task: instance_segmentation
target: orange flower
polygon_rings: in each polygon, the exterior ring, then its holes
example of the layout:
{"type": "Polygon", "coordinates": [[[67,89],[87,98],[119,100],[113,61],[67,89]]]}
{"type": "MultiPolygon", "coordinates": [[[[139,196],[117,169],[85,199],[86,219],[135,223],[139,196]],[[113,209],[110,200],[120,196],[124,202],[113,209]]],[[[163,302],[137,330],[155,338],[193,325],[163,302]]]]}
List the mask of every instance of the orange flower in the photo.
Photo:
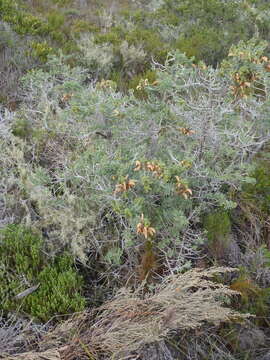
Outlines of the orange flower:
{"type": "Polygon", "coordinates": [[[188,185],[183,184],[180,179],[179,176],[175,176],[177,182],[176,185],[176,190],[177,194],[181,195],[182,196],[186,199],[187,199],[192,195],[192,191],[191,189],[186,186],[188,185]]]}
{"type": "Polygon", "coordinates": [[[141,222],[137,224],[137,234],[142,234],[146,239],[155,235],[156,231],[154,228],[149,226],[145,226],[144,221],[144,214],[142,214],[141,217],[141,222]]]}
{"type": "Polygon", "coordinates": [[[268,63],[265,67],[266,71],[269,72],[270,72],[270,63],[268,63]]]}
{"type": "Polygon", "coordinates": [[[134,171],[139,171],[143,169],[153,172],[153,174],[159,177],[163,176],[162,175],[162,170],[160,166],[152,162],[148,162],[142,163],[140,161],[136,161],[135,163],[136,167],[135,166],[134,171]]]}
{"type": "Polygon", "coordinates": [[[183,161],[180,161],[181,166],[188,168],[192,167],[192,163],[190,161],[186,160],[181,160],[183,161]]]}
{"type": "Polygon", "coordinates": [[[189,136],[195,133],[196,132],[188,128],[181,127],[177,129],[184,135],[189,136]]]}
{"type": "Polygon", "coordinates": [[[123,192],[127,191],[131,188],[135,186],[136,182],[135,180],[128,180],[128,176],[126,176],[126,181],[122,183],[118,184],[115,186],[115,190],[114,193],[123,192]]]}
{"type": "Polygon", "coordinates": [[[262,61],[260,62],[267,62],[268,61],[268,57],[266,56],[262,56],[260,60],[262,61]]]}
{"type": "Polygon", "coordinates": [[[73,95],[73,93],[67,94],[69,93],[65,94],[64,94],[61,99],[61,101],[66,102],[71,99],[71,98],[73,95]]]}
{"type": "Polygon", "coordinates": [[[136,161],[135,163],[136,167],[135,166],[134,171],[138,171],[142,169],[142,163],[140,161],[136,161]]]}
{"type": "Polygon", "coordinates": [[[192,190],[188,188],[184,185],[181,185],[181,187],[177,189],[177,193],[182,196],[186,199],[188,199],[191,194],[192,196],[192,190]]]}

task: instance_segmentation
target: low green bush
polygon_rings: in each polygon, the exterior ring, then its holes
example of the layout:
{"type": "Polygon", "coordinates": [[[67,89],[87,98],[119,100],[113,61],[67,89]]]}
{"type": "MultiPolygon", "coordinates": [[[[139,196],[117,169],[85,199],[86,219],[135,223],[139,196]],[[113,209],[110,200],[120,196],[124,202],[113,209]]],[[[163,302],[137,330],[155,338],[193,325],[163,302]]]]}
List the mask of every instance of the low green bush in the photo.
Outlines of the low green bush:
{"type": "Polygon", "coordinates": [[[28,138],[32,136],[32,130],[29,121],[24,118],[25,119],[19,119],[14,123],[12,127],[12,131],[13,135],[21,138],[24,139],[28,138]]]}
{"type": "Polygon", "coordinates": [[[146,99],[147,97],[147,93],[144,89],[140,89],[140,81],[143,79],[147,79],[149,83],[149,84],[153,83],[157,80],[156,76],[157,77],[156,71],[149,69],[143,73],[135,76],[128,82],[128,88],[133,90],[135,95],[136,96],[141,99],[146,99]]]}
{"type": "Polygon", "coordinates": [[[82,284],[83,286],[82,278],[76,273],[71,256],[66,254],[56,256],[53,260],[48,259],[43,251],[43,245],[40,236],[24,226],[18,225],[10,225],[0,231],[0,299],[3,311],[8,311],[17,310],[36,319],[47,321],[51,318],[57,315],[71,313],[82,310],[85,305],[85,299],[81,296],[82,284]],[[24,297],[16,299],[16,296],[31,287],[39,284],[37,289],[32,293],[24,297]]]}
{"type": "Polygon", "coordinates": [[[230,289],[237,291],[241,294],[241,301],[237,305],[238,309],[244,312],[248,312],[255,315],[259,317],[257,321],[262,324],[264,317],[268,315],[269,310],[270,288],[262,288],[253,281],[247,274],[243,273],[231,284],[230,289]]]}
{"type": "Polygon", "coordinates": [[[269,161],[259,161],[257,166],[252,175],[256,182],[253,184],[247,184],[245,185],[241,194],[243,200],[252,203],[255,207],[262,215],[262,217],[266,217],[270,215],[270,174],[269,161]]]}
{"type": "Polygon", "coordinates": [[[57,30],[61,28],[64,25],[65,21],[66,20],[64,15],[56,11],[51,11],[47,16],[48,24],[51,30],[57,30]]]}
{"type": "Polygon", "coordinates": [[[241,12],[243,4],[232,2],[222,2],[218,0],[205,1],[187,0],[183,1],[177,0],[167,0],[159,8],[154,15],[155,19],[163,24],[163,28],[169,25],[175,27],[175,34],[179,33],[179,37],[173,45],[180,50],[187,53],[188,56],[196,56],[196,59],[204,61],[209,64],[216,65],[226,56],[229,49],[232,44],[238,42],[240,39],[245,40],[249,39],[255,31],[253,26],[250,22],[249,13],[243,9],[241,12]],[[241,13],[241,21],[239,18],[240,11],[241,13]]]}
{"type": "Polygon", "coordinates": [[[46,62],[49,55],[51,55],[53,52],[54,51],[52,47],[50,47],[46,41],[42,42],[38,42],[34,41],[31,44],[32,51],[32,55],[35,57],[40,59],[42,63],[43,62],[46,62]]]}
{"type": "Polygon", "coordinates": [[[121,35],[121,31],[119,31],[116,27],[114,30],[114,28],[109,31],[110,32],[104,33],[97,33],[95,37],[95,42],[98,44],[109,43],[115,45],[120,45],[123,39],[123,35],[121,35]]]}
{"type": "Polygon", "coordinates": [[[224,254],[228,246],[230,241],[231,223],[230,217],[227,211],[219,210],[221,211],[217,211],[207,214],[203,219],[203,224],[204,228],[207,232],[207,244],[210,254],[214,256],[215,258],[220,259],[224,258],[224,254]]]}
{"type": "Polygon", "coordinates": [[[86,20],[80,19],[76,20],[75,20],[71,26],[71,33],[76,37],[80,37],[80,34],[83,33],[87,32],[90,33],[98,33],[99,29],[97,25],[93,24],[90,22],[86,20]]]}
{"type": "Polygon", "coordinates": [[[17,11],[15,11],[10,15],[5,15],[3,16],[3,20],[13,25],[14,30],[19,34],[24,35],[28,34],[35,35],[47,35],[49,31],[49,28],[47,24],[39,18],[29,13],[25,13],[17,11]]]}
{"type": "Polygon", "coordinates": [[[166,58],[167,53],[168,49],[163,41],[162,37],[156,32],[154,32],[150,29],[145,29],[142,27],[137,27],[126,34],[126,39],[129,44],[141,45],[143,49],[147,52],[149,59],[153,56],[156,61],[163,62],[166,58]]]}

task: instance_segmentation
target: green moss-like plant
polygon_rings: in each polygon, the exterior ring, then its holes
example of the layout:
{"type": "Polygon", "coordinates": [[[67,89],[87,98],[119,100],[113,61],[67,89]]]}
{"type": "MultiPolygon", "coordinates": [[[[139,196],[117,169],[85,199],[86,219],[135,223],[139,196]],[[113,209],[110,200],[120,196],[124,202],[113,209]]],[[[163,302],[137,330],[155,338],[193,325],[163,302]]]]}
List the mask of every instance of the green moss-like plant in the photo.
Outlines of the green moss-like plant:
{"type": "Polygon", "coordinates": [[[35,318],[43,321],[47,321],[55,315],[71,313],[82,310],[85,304],[85,300],[80,294],[82,286],[82,279],[75,271],[73,265],[73,261],[70,255],[66,254],[57,256],[52,262],[48,260],[42,250],[42,240],[39,235],[29,229],[19,225],[10,225],[0,231],[0,300],[3,310],[10,311],[17,309],[35,318]],[[27,296],[16,298],[16,295],[20,294],[24,291],[39,284],[39,288],[27,296]]]}
{"type": "Polygon", "coordinates": [[[12,129],[12,131],[13,135],[19,137],[23,139],[26,139],[32,135],[32,133],[31,124],[25,119],[19,119],[13,124],[12,129]]]}

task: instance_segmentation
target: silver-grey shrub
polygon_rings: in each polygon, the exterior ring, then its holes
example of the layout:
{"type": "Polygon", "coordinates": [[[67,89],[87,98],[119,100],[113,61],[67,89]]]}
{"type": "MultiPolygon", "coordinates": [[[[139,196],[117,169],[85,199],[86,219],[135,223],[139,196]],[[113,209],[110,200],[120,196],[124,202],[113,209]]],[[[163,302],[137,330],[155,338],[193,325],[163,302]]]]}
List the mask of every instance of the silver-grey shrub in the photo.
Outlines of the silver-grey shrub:
{"type": "MultiPolygon", "coordinates": [[[[260,69],[261,81],[265,83],[265,97],[258,100],[255,94],[245,98],[236,99],[231,92],[232,78],[230,71],[225,72],[200,64],[196,66],[182,54],[176,52],[169,55],[165,65],[155,64],[157,82],[150,84],[145,78],[138,89],[145,92],[145,100],[138,99],[132,91],[125,95],[117,92],[112,82],[91,83],[87,78],[87,71],[81,68],[68,68],[63,57],[50,59],[46,70],[33,71],[24,77],[22,88],[24,103],[13,120],[13,132],[20,120],[29,126],[29,135],[22,139],[10,134],[10,149],[12,157],[5,151],[10,160],[4,163],[4,171],[10,185],[16,184],[16,196],[7,191],[8,206],[24,209],[17,214],[17,221],[29,223],[45,231],[49,248],[53,251],[66,247],[82,260],[102,264],[101,276],[115,273],[128,275],[138,268],[143,247],[149,242],[167,271],[174,272],[189,266],[190,261],[199,255],[199,246],[205,239],[205,234],[201,227],[201,216],[212,209],[230,210],[237,205],[232,194],[240,190],[243,183],[255,181],[249,175],[252,168],[252,158],[269,138],[269,98],[267,74],[260,69]],[[142,213],[145,218],[145,225],[155,228],[156,235],[147,239],[135,230],[142,213]],[[154,164],[160,168],[161,177],[143,166],[135,172],[136,162],[154,164]],[[185,197],[176,193],[177,175],[185,189],[193,191],[185,197]],[[125,191],[114,191],[130,179],[136,184],[125,191]]],[[[4,149],[8,138],[1,137],[1,145],[4,149]]]]}

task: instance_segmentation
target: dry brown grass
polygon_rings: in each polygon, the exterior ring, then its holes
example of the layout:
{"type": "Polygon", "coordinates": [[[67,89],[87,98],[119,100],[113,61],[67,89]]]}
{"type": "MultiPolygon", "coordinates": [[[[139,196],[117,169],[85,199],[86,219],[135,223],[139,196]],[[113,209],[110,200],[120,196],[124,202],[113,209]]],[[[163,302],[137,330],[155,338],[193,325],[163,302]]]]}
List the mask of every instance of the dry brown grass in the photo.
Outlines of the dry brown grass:
{"type": "Polygon", "coordinates": [[[5,360],[48,360],[60,360],[61,358],[59,351],[55,350],[49,350],[41,353],[29,352],[18,355],[5,358],[5,360]]]}
{"type": "Polygon", "coordinates": [[[194,269],[182,274],[168,278],[151,296],[141,296],[142,289],[132,292],[127,289],[120,290],[116,297],[102,306],[94,313],[83,313],[60,325],[45,337],[39,347],[43,350],[50,348],[58,348],[61,354],[61,358],[68,360],[83,359],[95,359],[106,358],[123,359],[131,352],[138,351],[147,345],[155,343],[167,338],[176,331],[182,333],[197,330],[208,324],[218,326],[222,323],[242,320],[250,316],[249,314],[241,314],[225,306],[228,299],[239,294],[222,284],[213,281],[213,277],[222,274],[234,272],[236,269],[219,267],[206,270],[194,269]]]}

